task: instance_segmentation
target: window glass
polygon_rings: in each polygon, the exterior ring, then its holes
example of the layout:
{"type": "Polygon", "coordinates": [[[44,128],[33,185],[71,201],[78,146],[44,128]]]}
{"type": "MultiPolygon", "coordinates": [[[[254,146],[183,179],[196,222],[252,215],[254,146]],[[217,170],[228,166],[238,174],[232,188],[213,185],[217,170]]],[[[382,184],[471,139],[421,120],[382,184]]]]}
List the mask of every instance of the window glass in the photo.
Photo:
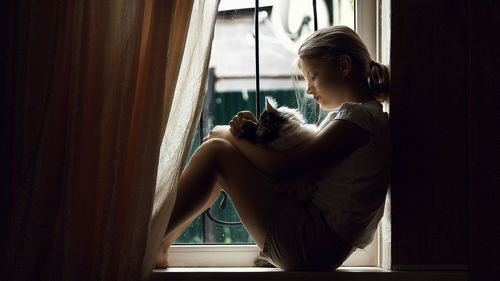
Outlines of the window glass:
{"type": "MultiPolygon", "coordinates": [[[[250,110],[257,116],[255,69],[254,0],[221,0],[219,7],[211,53],[206,93],[202,116],[189,158],[200,145],[200,139],[204,136],[216,125],[227,125],[234,115],[241,110],[250,110]]],[[[279,106],[298,107],[310,124],[315,122],[315,100],[305,95],[306,83],[300,71],[293,63],[297,58],[297,51],[302,43],[314,30],[312,1],[299,0],[261,1],[259,3],[259,29],[260,113],[265,109],[265,96],[271,96],[275,98],[279,106]]],[[[211,221],[206,214],[201,214],[177,239],[174,244],[196,244],[200,243],[213,244],[246,244],[254,242],[242,225],[234,226],[220,225],[211,221]]],[[[346,25],[354,29],[354,0],[317,0],[318,28],[336,24],[346,25]]],[[[229,197],[224,209],[219,207],[223,198],[221,194],[210,210],[210,214],[218,220],[230,222],[238,222],[239,218],[229,197]]],[[[328,113],[322,111],[320,120],[328,113]]]]}

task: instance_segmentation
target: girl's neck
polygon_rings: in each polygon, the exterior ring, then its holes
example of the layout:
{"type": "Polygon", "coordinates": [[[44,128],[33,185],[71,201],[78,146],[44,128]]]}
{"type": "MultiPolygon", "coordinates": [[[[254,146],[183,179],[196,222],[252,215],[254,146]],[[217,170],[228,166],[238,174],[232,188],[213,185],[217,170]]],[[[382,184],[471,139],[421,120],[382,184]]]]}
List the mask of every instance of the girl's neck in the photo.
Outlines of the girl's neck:
{"type": "Polygon", "coordinates": [[[348,97],[349,101],[364,103],[376,100],[371,91],[369,88],[368,83],[365,81],[359,81],[358,83],[354,83],[352,84],[349,98],[348,97]]]}

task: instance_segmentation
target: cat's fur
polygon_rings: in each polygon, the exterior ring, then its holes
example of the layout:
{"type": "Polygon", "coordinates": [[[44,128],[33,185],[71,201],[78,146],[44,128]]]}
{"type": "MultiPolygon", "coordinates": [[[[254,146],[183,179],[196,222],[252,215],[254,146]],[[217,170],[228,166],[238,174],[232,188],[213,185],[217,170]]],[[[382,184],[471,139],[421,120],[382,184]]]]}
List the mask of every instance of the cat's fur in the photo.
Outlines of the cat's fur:
{"type": "Polygon", "coordinates": [[[313,124],[307,124],[301,113],[296,109],[289,108],[285,106],[278,107],[276,102],[272,97],[268,96],[266,98],[266,109],[261,115],[257,124],[246,128],[242,136],[254,143],[268,146],[278,150],[288,150],[300,144],[309,139],[317,133],[318,127],[313,124]]]}
{"type": "MultiPolygon", "coordinates": [[[[279,150],[284,151],[291,149],[314,137],[319,131],[319,127],[313,124],[307,124],[303,116],[298,110],[282,106],[278,108],[275,100],[270,97],[266,97],[266,109],[261,115],[257,123],[245,129],[242,136],[252,142],[279,150]]],[[[315,173],[315,170],[303,173],[298,173],[289,178],[279,180],[275,187],[275,191],[280,192],[290,192],[290,196],[294,197],[300,202],[307,200],[318,186],[312,184],[308,178],[308,173],[315,173]]]]}

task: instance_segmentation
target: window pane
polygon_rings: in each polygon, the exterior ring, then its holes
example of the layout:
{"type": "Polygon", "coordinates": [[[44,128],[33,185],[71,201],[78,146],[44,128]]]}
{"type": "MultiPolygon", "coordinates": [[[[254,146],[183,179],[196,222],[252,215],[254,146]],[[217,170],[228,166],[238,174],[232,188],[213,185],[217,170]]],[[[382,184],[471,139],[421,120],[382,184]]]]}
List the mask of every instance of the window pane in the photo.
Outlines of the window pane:
{"type": "MultiPolygon", "coordinates": [[[[254,24],[254,0],[221,0],[217,18],[210,62],[211,76],[209,80],[203,113],[203,120],[193,143],[189,159],[200,144],[200,128],[204,137],[215,125],[226,125],[240,110],[250,110],[256,115],[255,59],[254,24]]],[[[265,106],[265,96],[273,96],[279,104],[300,109],[310,124],[315,122],[315,100],[305,95],[306,84],[298,68],[292,64],[297,57],[297,50],[303,42],[314,30],[312,1],[299,0],[261,1],[259,10],[260,96],[261,113],[265,106]]],[[[179,237],[174,243],[250,243],[254,242],[243,226],[227,226],[215,224],[202,214],[179,237]]],[[[347,25],[354,29],[354,0],[332,0],[324,1],[318,0],[317,5],[319,29],[334,24],[347,25]]],[[[232,222],[240,220],[229,197],[224,210],[219,207],[222,198],[222,194],[211,208],[211,215],[220,220],[232,222]]],[[[321,119],[329,112],[321,112],[321,119]]]]}

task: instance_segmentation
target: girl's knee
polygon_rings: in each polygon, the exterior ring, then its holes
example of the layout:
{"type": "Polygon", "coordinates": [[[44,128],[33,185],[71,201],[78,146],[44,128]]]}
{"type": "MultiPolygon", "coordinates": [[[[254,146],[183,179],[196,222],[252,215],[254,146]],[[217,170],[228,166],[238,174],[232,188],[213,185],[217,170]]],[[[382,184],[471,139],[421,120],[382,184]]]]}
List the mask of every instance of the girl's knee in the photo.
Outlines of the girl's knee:
{"type": "Polygon", "coordinates": [[[220,138],[214,138],[206,141],[201,144],[197,151],[197,154],[200,154],[210,158],[213,164],[220,164],[218,161],[225,158],[228,152],[235,149],[232,144],[228,141],[224,139],[220,138]]]}
{"type": "Polygon", "coordinates": [[[228,141],[224,139],[220,138],[212,138],[202,143],[198,149],[211,152],[221,152],[228,149],[233,148],[233,145],[228,141]]]}

